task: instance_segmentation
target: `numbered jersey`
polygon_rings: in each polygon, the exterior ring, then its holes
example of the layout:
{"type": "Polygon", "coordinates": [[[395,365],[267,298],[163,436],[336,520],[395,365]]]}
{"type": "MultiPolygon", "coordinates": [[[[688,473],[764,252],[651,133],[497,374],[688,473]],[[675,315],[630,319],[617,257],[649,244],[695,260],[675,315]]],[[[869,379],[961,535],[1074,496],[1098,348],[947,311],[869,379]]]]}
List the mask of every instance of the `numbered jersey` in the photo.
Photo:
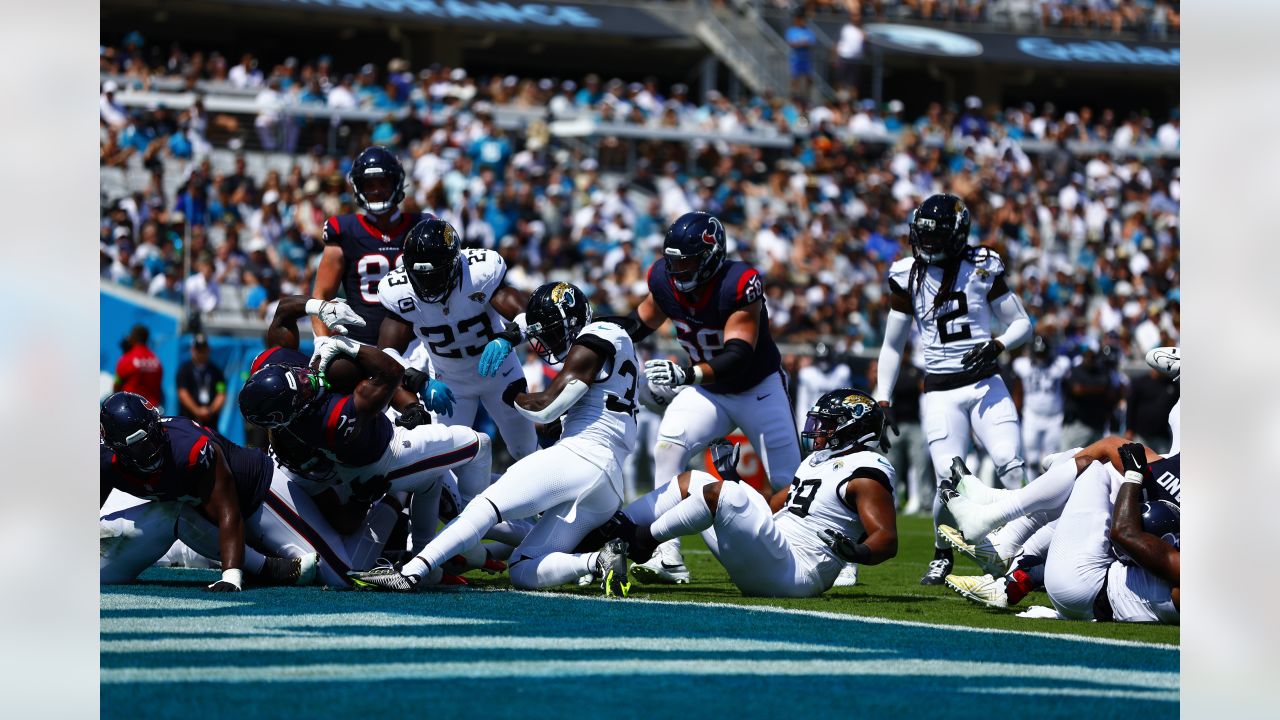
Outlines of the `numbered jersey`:
{"type": "Polygon", "coordinates": [[[603,367],[584,396],[566,411],[562,419],[562,432],[559,444],[568,447],[603,469],[612,461],[622,466],[635,447],[636,438],[637,384],[640,374],[639,364],[631,339],[621,327],[610,322],[597,321],[586,326],[575,341],[574,345],[585,345],[604,357],[603,367]]]}
{"type": "Polygon", "coordinates": [[[1150,476],[1143,480],[1143,498],[1148,501],[1164,500],[1180,507],[1180,454],[1173,454],[1163,458],[1149,462],[1150,476]]]}
{"type": "Polygon", "coordinates": [[[350,467],[358,467],[377,462],[387,450],[392,439],[394,427],[385,414],[380,412],[365,420],[360,420],[356,412],[354,396],[325,393],[311,408],[296,418],[286,427],[279,431],[292,434],[296,440],[316,449],[335,462],[350,467]]]}
{"type": "MultiPolygon", "coordinates": [[[[692,293],[683,293],[677,290],[667,271],[666,262],[659,260],[649,270],[648,287],[654,301],[676,328],[678,341],[693,362],[707,362],[723,352],[725,327],[730,314],[764,297],[763,278],[756,269],[741,261],[728,261],[712,279],[692,293]]],[[[780,355],[770,333],[767,310],[762,303],[758,335],[749,365],[733,377],[718,379],[717,383],[701,386],[704,390],[715,393],[736,393],[746,391],[780,369],[780,355]]]]}
{"type": "Polygon", "coordinates": [[[344,267],[342,285],[348,304],[367,322],[363,328],[349,327],[348,337],[367,344],[376,345],[380,324],[388,313],[378,300],[378,284],[391,269],[402,266],[401,254],[405,237],[413,226],[422,220],[435,217],[428,213],[405,213],[389,234],[384,234],[362,215],[352,214],[329,217],[324,226],[323,241],[326,246],[337,246],[342,250],[344,267]]]}
{"type": "Polygon", "coordinates": [[[1048,365],[1041,365],[1026,357],[1016,357],[1012,363],[1012,369],[1021,381],[1023,389],[1023,411],[1048,416],[1063,414],[1063,399],[1062,382],[1070,370],[1072,364],[1068,358],[1059,356],[1048,365]]]}
{"type": "Polygon", "coordinates": [[[401,267],[390,273],[378,284],[377,294],[383,308],[413,325],[415,333],[428,350],[433,368],[442,377],[475,377],[478,360],[486,345],[503,326],[504,320],[490,302],[494,294],[502,285],[506,272],[505,260],[495,251],[480,249],[462,250],[463,265],[459,285],[441,303],[424,303],[413,291],[405,270],[401,267]]]}
{"type": "Polygon", "coordinates": [[[215,445],[221,449],[234,481],[242,515],[246,517],[256,510],[266,496],[274,470],[272,460],[260,450],[239,446],[212,430],[185,417],[161,417],[160,423],[169,445],[159,469],[151,473],[137,472],[125,466],[110,449],[100,443],[100,474],[112,487],[139,498],[161,501],[177,501],[193,505],[201,504],[201,485],[212,482],[215,469],[215,445]]]}
{"type": "Polygon", "coordinates": [[[961,261],[954,284],[947,288],[940,288],[945,268],[930,264],[912,295],[908,293],[909,279],[915,259],[908,257],[894,262],[889,271],[888,288],[891,293],[910,302],[923,349],[926,373],[945,374],[963,372],[962,358],[969,350],[990,340],[991,302],[1009,292],[1004,277],[1004,266],[998,254],[987,248],[974,248],[961,261]],[[946,293],[938,310],[933,310],[935,299],[939,292],[946,293]]]}
{"type": "Polygon", "coordinates": [[[830,585],[845,564],[818,536],[820,531],[830,529],[840,532],[857,543],[866,538],[866,531],[855,507],[845,500],[847,484],[856,477],[869,477],[880,483],[892,494],[895,474],[892,464],[883,456],[873,451],[863,450],[834,456],[821,451],[813,453],[801,464],[791,485],[786,504],[774,517],[779,528],[795,548],[809,555],[814,561],[825,581],[830,585]]]}

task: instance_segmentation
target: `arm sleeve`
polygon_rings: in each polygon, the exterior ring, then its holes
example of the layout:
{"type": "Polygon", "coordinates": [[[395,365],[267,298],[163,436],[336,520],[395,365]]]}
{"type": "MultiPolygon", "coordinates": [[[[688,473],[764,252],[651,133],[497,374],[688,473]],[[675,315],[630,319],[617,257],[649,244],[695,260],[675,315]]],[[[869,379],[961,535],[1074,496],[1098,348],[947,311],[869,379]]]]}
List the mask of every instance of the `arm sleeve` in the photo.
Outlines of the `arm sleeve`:
{"type": "Polygon", "coordinates": [[[885,337],[879,355],[877,373],[877,386],[873,397],[878,401],[889,401],[899,373],[902,356],[902,351],[909,336],[911,319],[907,314],[896,311],[890,311],[886,324],[885,337]]]}
{"type": "Polygon", "coordinates": [[[575,378],[568,381],[562,390],[544,409],[537,411],[528,410],[515,403],[514,407],[523,416],[536,423],[545,424],[558,418],[586,394],[589,388],[587,384],[575,378]]]}
{"type": "Polygon", "coordinates": [[[996,338],[1008,351],[1025,343],[1032,333],[1032,325],[1021,302],[1016,293],[1008,292],[993,303],[992,308],[999,319],[1007,325],[1005,332],[996,338]]]}
{"type": "Polygon", "coordinates": [[[322,240],[324,245],[330,245],[340,247],[340,230],[337,216],[332,216],[327,219],[323,228],[322,240]]]}

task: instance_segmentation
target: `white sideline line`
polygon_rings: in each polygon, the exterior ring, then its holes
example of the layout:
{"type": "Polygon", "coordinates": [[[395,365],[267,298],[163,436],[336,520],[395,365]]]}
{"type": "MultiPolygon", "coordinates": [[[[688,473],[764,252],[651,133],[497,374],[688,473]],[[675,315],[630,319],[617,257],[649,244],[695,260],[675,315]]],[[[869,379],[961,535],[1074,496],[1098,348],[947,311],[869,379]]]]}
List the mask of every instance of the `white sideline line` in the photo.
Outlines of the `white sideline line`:
{"type": "Polygon", "coordinates": [[[597,596],[574,595],[543,591],[498,591],[493,592],[516,592],[541,598],[552,597],[578,601],[621,603],[634,603],[689,607],[696,606],[733,610],[814,617],[834,620],[975,633],[983,635],[997,634],[1030,637],[1124,647],[1137,647],[1179,652],[1180,646],[1110,638],[1094,638],[1075,635],[1004,629],[982,628],[890,619],[837,613],[760,605],[741,605],[728,603],[695,601],[689,602],[634,598],[622,600],[597,596]]]}
{"type": "Polygon", "coordinates": [[[1050,696],[1144,700],[1172,702],[1179,702],[1179,691],[1151,691],[1111,690],[1071,687],[1038,687],[1012,686],[1010,687],[976,688],[961,688],[959,692],[997,695],[1050,696]]]}
{"type": "Polygon", "coordinates": [[[207,683],[292,682],[413,679],[428,680],[460,678],[549,678],[646,675],[661,676],[701,675],[722,677],[728,675],[788,676],[903,677],[991,678],[1054,681],[1081,681],[1129,691],[1136,688],[1177,691],[1178,673],[1105,669],[1059,665],[1026,665],[1014,663],[976,663],[969,660],[885,659],[863,660],[691,659],[685,660],[652,658],[571,660],[546,660],[534,659],[503,661],[388,663],[366,664],[336,663],[252,667],[230,666],[136,668],[102,668],[100,674],[101,684],[202,682],[207,683]]]}

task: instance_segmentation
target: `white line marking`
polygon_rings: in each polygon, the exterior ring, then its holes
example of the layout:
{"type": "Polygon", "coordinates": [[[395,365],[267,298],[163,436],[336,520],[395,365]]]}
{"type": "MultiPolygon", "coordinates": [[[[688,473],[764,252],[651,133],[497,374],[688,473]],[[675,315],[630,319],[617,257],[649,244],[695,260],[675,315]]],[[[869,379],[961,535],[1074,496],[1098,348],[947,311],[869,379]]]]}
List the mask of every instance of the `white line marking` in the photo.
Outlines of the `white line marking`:
{"type": "Polygon", "coordinates": [[[1176,702],[1180,701],[1178,691],[1140,691],[1097,689],[1072,687],[1036,687],[1013,686],[1009,687],[977,688],[962,688],[961,692],[998,695],[1052,696],[1107,698],[1176,702]]]}
{"type": "Polygon", "coordinates": [[[183,635],[225,634],[248,635],[279,635],[283,633],[304,633],[315,628],[338,627],[402,627],[413,628],[450,625],[459,626],[510,624],[514,621],[477,618],[400,614],[381,612],[360,613],[267,615],[192,616],[148,617],[106,617],[101,619],[101,631],[103,635],[122,633],[137,633],[183,635]]]}
{"type": "Polygon", "coordinates": [[[509,635],[485,636],[444,635],[440,636],[330,635],[320,636],[301,634],[219,638],[174,637],[161,639],[137,639],[101,640],[101,653],[288,651],[349,650],[399,650],[403,649],[456,650],[585,651],[728,653],[871,653],[892,654],[892,649],[877,650],[802,643],[766,641],[732,638],[516,636],[509,635]]]}
{"type": "Polygon", "coordinates": [[[1089,668],[1081,666],[1046,665],[917,659],[833,660],[661,659],[657,658],[569,660],[545,660],[535,659],[502,661],[390,663],[363,664],[337,663],[251,667],[235,666],[133,668],[104,668],[99,672],[102,684],[203,682],[210,683],[344,681],[359,680],[430,680],[460,678],[551,678],[611,676],[754,675],[762,676],[796,676],[994,678],[1028,680],[1089,682],[1107,688],[1177,690],[1178,673],[1089,668]]]}
{"type": "Polygon", "coordinates": [[[560,598],[574,601],[635,603],[687,607],[695,606],[742,611],[804,616],[835,620],[974,633],[984,635],[999,634],[1125,647],[1138,647],[1179,652],[1179,647],[1175,645],[1106,638],[1096,638],[1074,635],[1029,631],[972,627],[890,619],[837,613],[760,605],[742,605],[726,603],[694,601],[690,602],[634,598],[622,600],[594,596],[574,595],[543,591],[495,590],[491,592],[517,592],[541,598],[560,598]]]}

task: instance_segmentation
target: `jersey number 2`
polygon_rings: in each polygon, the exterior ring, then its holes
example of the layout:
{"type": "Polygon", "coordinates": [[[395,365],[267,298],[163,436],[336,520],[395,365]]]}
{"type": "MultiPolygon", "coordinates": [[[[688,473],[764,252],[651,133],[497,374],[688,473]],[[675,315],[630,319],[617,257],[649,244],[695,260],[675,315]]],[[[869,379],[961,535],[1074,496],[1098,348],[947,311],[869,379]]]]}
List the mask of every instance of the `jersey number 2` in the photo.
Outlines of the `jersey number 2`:
{"type": "Polygon", "coordinates": [[[940,341],[944,344],[960,340],[970,339],[971,335],[971,327],[969,323],[965,323],[956,332],[951,332],[948,327],[951,321],[964,317],[968,310],[966,295],[959,291],[953,291],[942,299],[944,304],[955,301],[956,305],[954,309],[946,313],[937,316],[937,325],[940,341]]]}

